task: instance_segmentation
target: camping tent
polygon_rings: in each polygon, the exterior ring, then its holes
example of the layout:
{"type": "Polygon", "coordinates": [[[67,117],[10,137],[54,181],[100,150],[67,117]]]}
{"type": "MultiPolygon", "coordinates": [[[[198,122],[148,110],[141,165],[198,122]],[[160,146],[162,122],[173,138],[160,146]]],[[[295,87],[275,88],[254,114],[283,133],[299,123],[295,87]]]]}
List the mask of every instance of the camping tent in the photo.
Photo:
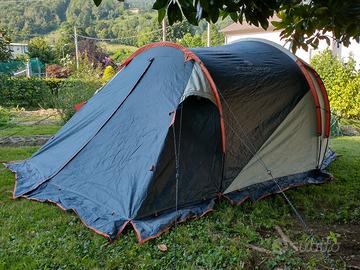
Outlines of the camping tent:
{"type": "Polygon", "coordinates": [[[100,91],[91,98],[54,137],[28,160],[6,164],[16,175],[14,198],[21,197],[41,201],[50,201],[65,209],[73,209],[88,227],[111,240],[115,239],[129,223],[133,226],[140,243],[157,236],[175,222],[203,215],[212,209],[216,198],[228,198],[234,203],[240,203],[247,199],[255,200],[294,186],[310,183],[323,183],[332,177],[321,169],[327,152],[330,117],[329,104],[324,86],[314,70],[283,48],[264,40],[247,39],[237,43],[219,47],[187,49],[173,43],[165,42],[151,44],[141,48],[125,61],[119,73],[100,91]]]}

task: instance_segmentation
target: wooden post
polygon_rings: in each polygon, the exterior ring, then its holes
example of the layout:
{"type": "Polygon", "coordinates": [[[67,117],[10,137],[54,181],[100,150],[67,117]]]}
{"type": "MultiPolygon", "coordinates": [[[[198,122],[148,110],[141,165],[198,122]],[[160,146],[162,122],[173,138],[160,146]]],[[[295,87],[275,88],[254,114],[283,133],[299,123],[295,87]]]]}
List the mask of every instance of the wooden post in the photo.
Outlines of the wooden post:
{"type": "Polygon", "coordinates": [[[211,25],[208,21],[207,34],[207,47],[210,47],[211,45],[211,25]]]}
{"type": "Polygon", "coordinates": [[[76,52],[75,50],[76,62],[76,67],[78,71],[79,68],[79,57],[78,46],[77,31],[75,25],[74,28],[74,34],[75,48],[76,52]]]}
{"type": "Polygon", "coordinates": [[[166,41],[166,24],[165,17],[162,22],[162,41],[166,41]]]}

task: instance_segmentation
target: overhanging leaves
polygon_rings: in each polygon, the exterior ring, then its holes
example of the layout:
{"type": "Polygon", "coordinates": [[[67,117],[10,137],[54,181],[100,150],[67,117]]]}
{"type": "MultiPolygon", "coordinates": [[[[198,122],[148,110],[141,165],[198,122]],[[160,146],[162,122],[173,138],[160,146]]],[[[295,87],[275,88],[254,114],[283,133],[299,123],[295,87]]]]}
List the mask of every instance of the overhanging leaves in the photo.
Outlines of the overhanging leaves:
{"type": "MultiPolygon", "coordinates": [[[[285,40],[291,41],[293,52],[300,48],[307,49],[309,45],[315,48],[319,45],[319,39],[323,39],[330,43],[330,35],[345,45],[349,45],[351,37],[359,42],[360,30],[360,0],[345,0],[341,1],[329,0],[314,0],[310,1],[294,0],[215,0],[156,0],[152,8],[157,10],[159,22],[167,15],[170,26],[177,22],[181,22],[184,18],[193,25],[197,25],[200,20],[206,20],[214,23],[218,21],[219,17],[223,19],[229,16],[233,21],[242,23],[244,20],[253,25],[267,29],[269,25],[269,21],[276,13],[280,20],[272,23],[276,30],[282,30],[281,34],[281,38],[285,40]]],[[[93,0],[97,7],[103,0],[93,0]]]]}

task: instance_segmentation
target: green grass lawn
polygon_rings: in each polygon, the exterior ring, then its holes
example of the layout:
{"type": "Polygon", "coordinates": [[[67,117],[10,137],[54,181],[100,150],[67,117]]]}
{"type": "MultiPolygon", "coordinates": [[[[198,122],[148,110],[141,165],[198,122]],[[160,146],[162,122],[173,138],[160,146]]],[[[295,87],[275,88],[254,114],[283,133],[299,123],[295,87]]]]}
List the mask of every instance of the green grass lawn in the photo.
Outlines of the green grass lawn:
{"type": "Polygon", "coordinates": [[[26,137],[36,135],[52,135],[56,133],[61,127],[61,120],[59,114],[54,109],[33,111],[27,111],[19,110],[15,108],[10,110],[10,120],[6,123],[0,126],[0,137],[15,136],[21,136],[26,137]]]}
{"type": "Polygon", "coordinates": [[[108,53],[113,54],[122,49],[126,49],[135,51],[135,50],[139,48],[132,46],[131,46],[120,44],[113,44],[105,42],[100,42],[99,44],[101,48],[105,49],[108,53]]]}
{"type": "Polygon", "coordinates": [[[16,125],[12,126],[8,126],[5,128],[0,128],[0,137],[15,136],[22,136],[27,137],[25,136],[42,135],[52,135],[56,133],[61,127],[62,126],[56,125],[39,125],[23,126],[19,126],[16,125]]]}
{"type": "MultiPolygon", "coordinates": [[[[137,244],[135,235],[132,229],[127,230],[113,244],[109,244],[106,239],[87,229],[73,212],[64,212],[55,205],[30,201],[23,199],[11,200],[14,178],[12,173],[4,170],[0,166],[0,249],[0,269],[167,269],[172,267],[174,229],[142,245],[137,244]],[[165,252],[159,251],[158,244],[165,244],[169,249],[165,252]]],[[[278,225],[288,234],[292,241],[298,245],[305,241],[304,233],[289,207],[280,195],[275,195],[255,203],[247,202],[235,208],[225,201],[220,202],[212,213],[202,218],[184,223],[177,227],[177,261],[178,269],[250,269],[270,269],[276,266],[292,269],[322,269],[320,265],[326,265],[320,253],[299,254],[281,245],[273,226],[278,225]],[[248,247],[248,243],[270,250],[271,255],[255,252],[248,247]]],[[[356,229],[360,223],[360,137],[340,137],[332,140],[331,145],[340,156],[329,168],[335,177],[334,181],[328,184],[317,186],[307,186],[285,192],[307,220],[311,227],[324,228],[322,233],[315,233],[322,236],[335,235],[341,245],[342,237],[335,228],[328,231],[329,226],[353,225],[356,229]]],[[[34,147],[25,147],[21,148],[0,148],[0,160],[5,161],[22,159],[30,156],[38,148],[34,147]]],[[[334,254],[335,261],[341,264],[340,259],[334,254]]]]}

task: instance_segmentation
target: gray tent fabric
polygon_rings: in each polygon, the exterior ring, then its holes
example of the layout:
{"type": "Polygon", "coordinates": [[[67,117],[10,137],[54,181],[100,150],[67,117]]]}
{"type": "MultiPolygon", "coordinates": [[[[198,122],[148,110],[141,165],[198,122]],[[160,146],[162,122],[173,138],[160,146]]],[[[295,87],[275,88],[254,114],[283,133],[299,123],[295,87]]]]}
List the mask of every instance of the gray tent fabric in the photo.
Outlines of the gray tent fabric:
{"type": "MultiPolygon", "coordinates": [[[[88,227],[112,241],[116,239],[127,225],[133,226],[140,244],[168,230],[172,224],[201,216],[211,211],[217,198],[227,198],[236,204],[248,198],[255,200],[269,194],[279,192],[272,181],[262,175],[253,163],[259,162],[255,157],[264,156],[273,169],[283,173],[276,176],[283,189],[310,183],[324,183],[332,178],[324,169],[335,155],[330,155],[319,162],[318,156],[328,153],[326,144],[321,143],[329,139],[326,133],[317,134],[316,130],[320,124],[324,131],[327,124],[325,117],[319,117],[311,94],[315,94],[317,98],[326,99],[319,86],[315,91],[309,84],[308,75],[299,66],[295,57],[273,45],[261,40],[247,40],[221,47],[186,49],[173,43],[163,42],[148,45],[140,49],[126,61],[117,75],[85,104],[56,135],[27,160],[5,164],[9,169],[16,173],[16,182],[13,196],[54,203],[65,210],[72,209],[88,227]],[[283,164],[271,163],[272,155],[265,150],[274,148],[274,143],[283,143],[290,146],[296,144],[307,144],[306,149],[316,149],[317,153],[303,151],[302,156],[292,153],[298,158],[283,164]],[[175,149],[178,145],[179,152],[179,170],[176,169],[175,149]],[[306,130],[296,136],[290,135],[300,127],[306,130]],[[179,176],[179,185],[176,189],[176,175],[179,176]],[[245,177],[244,170],[248,176],[255,173],[255,177],[245,177]],[[308,154],[309,162],[302,161],[308,154]],[[297,125],[288,125],[289,119],[297,125]],[[178,193],[178,206],[174,200],[178,193]]],[[[288,153],[279,151],[275,154],[285,159],[288,153]]]]}

